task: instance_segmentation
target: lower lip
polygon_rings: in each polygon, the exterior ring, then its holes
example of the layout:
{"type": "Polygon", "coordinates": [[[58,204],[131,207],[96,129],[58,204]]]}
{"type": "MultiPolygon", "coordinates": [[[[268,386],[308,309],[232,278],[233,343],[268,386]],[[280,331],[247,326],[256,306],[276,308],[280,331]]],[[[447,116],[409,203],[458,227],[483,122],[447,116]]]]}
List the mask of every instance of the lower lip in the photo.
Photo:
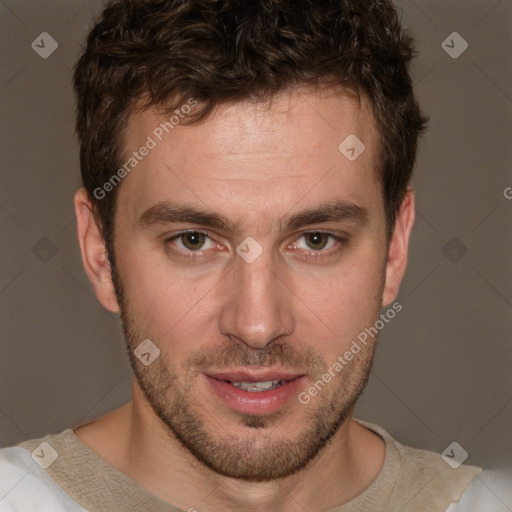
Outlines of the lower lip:
{"type": "Polygon", "coordinates": [[[296,397],[303,382],[307,376],[301,376],[286,382],[274,389],[266,391],[249,392],[242,390],[223,380],[219,380],[205,375],[207,380],[214,392],[231,410],[245,414],[262,415],[273,413],[285,405],[292,397],[296,397]]]}

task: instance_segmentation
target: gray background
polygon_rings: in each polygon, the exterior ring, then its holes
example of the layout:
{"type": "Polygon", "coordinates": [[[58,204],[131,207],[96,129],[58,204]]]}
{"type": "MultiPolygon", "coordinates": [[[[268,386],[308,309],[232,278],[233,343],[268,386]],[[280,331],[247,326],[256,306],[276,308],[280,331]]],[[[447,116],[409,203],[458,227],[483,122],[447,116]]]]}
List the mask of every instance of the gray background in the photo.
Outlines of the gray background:
{"type": "MultiPolygon", "coordinates": [[[[431,117],[429,131],[425,136],[414,180],[417,196],[417,218],[412,237],[409,266],[398,297],[404,309],[383,331],[372,377],[355,416],[380,424],[405,443],[441,452],[455,440],[469,453],[468,463],[498,470],[494,478],[481,477],[502,510],[512,510],[511,481],[512,441],[511,321],[512,305],[511,225],[512,200],[506,198],[507,187],[512,187],[512,40],[512,0],[399,1],[405,22],[417,39],[419,55],[412,70],[423,110],[431,117]],[[470,46],[455,60],[443,49],[442,42],[456,30],[470,46]]],[[[80,263],[71,197],[80,184],[73,120],[72,67],[92,16],[101,9],[100,1],[70,1],[0,0],[1,67],[0,72],[0,98],[1,120],[0,227],[3,246],[0,268],[1,337],[0,342],[0,446],[59,431],[84,419],[98,416],[130,400],[130,374],[118,318],[104,310],[96,300],[80,263]],[[45,60],[30,47],[42,32],[48,32],[58,43],[58,49],[45,60]]],[[[447,44],[458,50],[461,42],[448,38],[447,44]]]]}

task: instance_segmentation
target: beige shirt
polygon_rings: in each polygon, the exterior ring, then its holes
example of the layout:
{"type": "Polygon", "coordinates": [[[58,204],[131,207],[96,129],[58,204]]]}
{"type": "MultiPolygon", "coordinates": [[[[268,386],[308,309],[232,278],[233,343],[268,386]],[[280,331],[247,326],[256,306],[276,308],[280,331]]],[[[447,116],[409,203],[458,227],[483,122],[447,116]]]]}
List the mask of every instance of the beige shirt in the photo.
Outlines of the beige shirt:
{"type": "MultiPolygon", "coordinates": [[[[456,503],[481,469],[476,467],[463,465],[453,470],[437,453],[408,447],[396,441],[382,428],[372,424],[359,421],[384,439],[386,446],[386,455],[381,471],[369,487],[351,501],[326,512],[444,512],[452,503],[456,503]]],[[[155,496],[127,476],[116,469],[88,447],[68,428],[60,433],[22,442],[17,446],[33,452],[42,442],[47,442],[59,456],[44,471],[74,500],[84,508],[92,512],[142,512],[183,512],[177,508],[155,496]]],[[[190,504],[190,510],[201,510],[201,502],[190,504]]]]}

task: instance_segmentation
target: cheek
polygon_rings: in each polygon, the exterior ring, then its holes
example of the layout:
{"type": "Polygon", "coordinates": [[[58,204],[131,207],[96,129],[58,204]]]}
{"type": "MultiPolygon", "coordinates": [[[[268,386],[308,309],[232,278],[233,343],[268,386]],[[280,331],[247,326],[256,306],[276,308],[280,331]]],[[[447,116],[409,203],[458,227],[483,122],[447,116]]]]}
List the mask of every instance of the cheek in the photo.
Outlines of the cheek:
{"type": "Polygon", "coordinates": [[[295,287],[296,292],[304,305],[302,321],[306,323],[311,338],[317,340],[318,346],[322,345],[326,353],[337,353],[349,344],[366,328],[374,324],[379,314],[381,306],[382,284],[381,263],[376,261],[374,256],[365,257],[360,255],[354,262],[348,262],[337,270],[331,272],[323,279],[302,276],[296,280],[295,287]]]}
{"type": "Polygon", "coordinates": [[[208,310],[211,306],[211,298],[214,294],[215,288],[220,276],[211,272],[194,278],[190,272],[180,271],[178,267],[174,266],[164,257],[155,257],[143,251],[126,251],[122,252],[123,256],[118,258],[117,264],[123,287],[127,307],[140,333],[149,337],[153,336],[155,340],[168,338],[172,334],[174,338],[178,334],[186,336],[185,330],[191,331],[198,328],[198,319],[206,315],[208,310]]]}

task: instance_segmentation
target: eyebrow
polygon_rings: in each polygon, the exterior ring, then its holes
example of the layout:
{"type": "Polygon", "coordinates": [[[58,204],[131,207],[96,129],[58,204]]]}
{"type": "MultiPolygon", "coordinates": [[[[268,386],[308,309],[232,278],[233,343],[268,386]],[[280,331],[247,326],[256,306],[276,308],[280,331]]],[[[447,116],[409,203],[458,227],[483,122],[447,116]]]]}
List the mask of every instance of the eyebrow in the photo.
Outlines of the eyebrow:
{"type": "MultiPolygon", "coordinates": [[[[239,231],[239,222],[234,222],[222,215],[189,205],[166,202],[160,202],[143,212],[136,223],[138,227],[145,228],[157,224],[166,224],[182,222],[200,225],[232,233],[239,231]]],[[[322,204],[316,207],[304,210],[285,218],[285,230],[292,230],[300,228],[310,224],[316,224],[330,222],[344,222],[358,225],[362,225],[368,221],[369,213],[367,209],[354,203],[344,200],[340,200],[322,204]]],[[[280,227],[283,222],[279,222],[280,227]]]]}

